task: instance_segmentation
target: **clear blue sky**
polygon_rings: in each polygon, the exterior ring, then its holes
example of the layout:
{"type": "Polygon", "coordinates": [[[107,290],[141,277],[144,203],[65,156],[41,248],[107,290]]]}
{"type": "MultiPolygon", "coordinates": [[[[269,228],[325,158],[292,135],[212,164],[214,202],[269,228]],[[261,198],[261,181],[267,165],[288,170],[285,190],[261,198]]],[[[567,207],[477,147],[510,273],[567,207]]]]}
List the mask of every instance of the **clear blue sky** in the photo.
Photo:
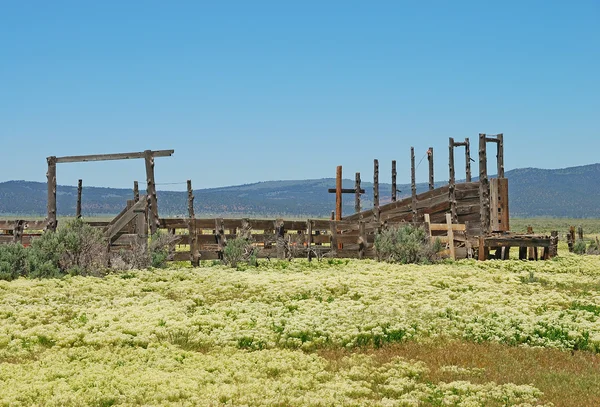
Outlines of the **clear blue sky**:
{"type": "MultiPolygon", "coordinates": [[[[381,162],[381,182],[390,182],[391,159],[398,160],[399,183],[410,181],[410,145],[415,147],[418,162],[430,145],[435,148],[437,180],[447,179],[448,137],[476,141],[478,133],[505,133],[506,169],[525,167],[558,168],[600,162],[600,1],[472,1],[388,1],[211,2],[121,1],[0,1],[0,181],[21,179],[45,182],[46,157],[175,148],[173,157],[156,159],[157,183],[182,182],[191,177],[195,189],[270,180],[334,177],[336,165],[343,165],[347,179],[360,170],[363,180],[372,180],[373,158],[381,162]]],[[[142,160],[129,161],[58,165],[58,184],[74,185],[82,177],[84,185],[130,187],[133,180],[145,181],[142,160]]],[[[417,171],[418,182],[427,182],[427,167],[425,159],[417,171]]],[[[185,185],[164,185],[160,189],[185,189],[185,185]]],[[[463,167],[462,152],[457,152],[457,166],[463,167]]]]}

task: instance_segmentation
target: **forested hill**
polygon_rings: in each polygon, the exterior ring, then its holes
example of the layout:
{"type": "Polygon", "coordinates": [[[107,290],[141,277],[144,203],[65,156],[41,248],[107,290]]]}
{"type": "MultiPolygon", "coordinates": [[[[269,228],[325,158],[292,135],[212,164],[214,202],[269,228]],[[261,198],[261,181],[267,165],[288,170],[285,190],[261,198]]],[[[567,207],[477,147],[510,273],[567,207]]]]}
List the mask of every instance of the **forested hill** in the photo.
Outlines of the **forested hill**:
{"type": "MultiPolygon", "coordinates": [[[[195,190],[195,209],[198,216],[245,216],[319,217],[328,216],[334,207],[334,195],[327,192],[328,188],[334,188],[335,180],[331,178],[291,181],[270,181],[244,185],[195,190]]],[[[600,217],[600,163],[583,166],[552,170],[527,168],[507,171],[506,176],[509,180],[511,216],[518,217],[548,216],[555,217],[600,217]]],[[[8,181],[0,184],[0,215],[44,216],[46,211],[46,184],[26,181],[8,181]]],[[[84,216],[116,214],[124,207],[126,200],[132,198],[132,191],[127,189],[84,187],[82,208],[84,216]]],[[[158,191],[160,216],[185,216],[187,212],[187,192],[158,191]]],[[[77,188],[73,186],[59,186],[57,192],[57,203],[59,215],[71,215],[75,214],[77,188]]],[[[364,182],[363,208],[372,206],[372,183],[364,182]]],[[[382,204],[390,200],[391,184],[380,184],[380,194],[382,204]]],[[[344,213],[354,212],[354,196],[344,195],[344,213]]],[[[410,195],[410,185],[399,185],[399,198],[410,195]]],[[[354,180],[344,180],[344,188],[353,188],[354,180]]],[[[426,191],[427,185],[423,183],[417,186],[418,192],[426,191]]]]}

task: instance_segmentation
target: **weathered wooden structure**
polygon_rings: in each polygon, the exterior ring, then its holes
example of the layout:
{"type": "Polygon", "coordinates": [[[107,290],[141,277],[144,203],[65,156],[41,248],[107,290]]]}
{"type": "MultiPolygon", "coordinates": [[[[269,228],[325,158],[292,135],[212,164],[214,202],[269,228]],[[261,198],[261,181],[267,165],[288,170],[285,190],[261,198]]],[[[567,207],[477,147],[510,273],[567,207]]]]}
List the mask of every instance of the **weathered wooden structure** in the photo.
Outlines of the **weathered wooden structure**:
{"type": "MultiPolygon", "coordinates": [[[[373,208],[361,209],[361,195],[366,192],[361,187],[360,172],[355,173],[355,188],[342,189],[342,167],[338,166],[336,172],[336,188],[328,191],[336,194],[336,209],[331,220],[315,219],[299,220],[267,219],[196,219],[194,211],[194,197],[191,180],[187,180],[188,202],[188,218],[159,218],[154,177],[154,157],[170,156],[174,150],[147,151],[132,153],[63,157],[48,157],[48,215],[45,221],[0,221],[0,242],[20,242],[27,244],[43,230],[56,230],[56,164],[60,163],[141,158],[145,159],[147,180],[147,195],[139,196],[138,181],[134,182],[133,199],[128,201],[124,210],[110,222],[88,222],[94,226],[102,227],[110,250],[146,245],[149,234],[163,228],[178,237],[178,251],[173,247],[173,259],[190,261],[196,267],[200,260],[221,259],[228,240],[242,236],[260,248],[258,257],[268,258],[317,257],[326,256],[339,257],[376,258],[373,245],[376,234],[384,228],[404,222],[425,226],[431,239],[438,238],[447,245],[447,253],[452,259],[476,256],[481,260],[491,258],[508,259],[511,247],[518,247],[521,259],[543,259],[555,256],[558,236],[555,232],[550,236],[535,234],[531,231],[521,235],[510,233],[509,216],[508,181],[504,176],[504,141],[502,133],[494,136],[479,133],[479,180],[473,181],[471,175],[470,143],[468,138],[461,142],[449,138],[449,180],[447,185],[435,188],[433,171],[434,167],[433,146],[427,150],[429,169],[428,190],[417,194],[414,147],[410,152],[411,174],[411,195],[398,200],[396,181],[397,174],[396,161],[392,161],[392,191],[391,202],[380,205],[379,184],[379,161],[374,159],[373,178],[373,208]],[[456,182],[454,152],[457,147],[465,147],[465,182],[456,182]],[[497,177],[489,179],[487,171],[487,146],[490,142],[496,144],[497,177]],[[347,216],[342,215],[342,194],[355,194],[355,213],[347,216]]],[[[81,179],[78,185],[77,217],[81,215],[81,179]]]]}
{"type": "Polygon", "coordinates": [[[86,162],[131,159],[138,159],[143,158],[145,163],[147,182],[147,192],[148,196],[150,229],[153,234],[156,230],[158,225],[158,211],[154,172],[154,158],[171,156],[175,150],[160,150],[156,151],[146,150],[142,152],[90,155],[57,157],[53,156],[47,157],[48,170],[47,173],[47,184],[48,188],[46,228],[53,231],[56,230],[57,224],[56,190],[57,186],[56,169],[56,164],[63,163],[86,162]]]}

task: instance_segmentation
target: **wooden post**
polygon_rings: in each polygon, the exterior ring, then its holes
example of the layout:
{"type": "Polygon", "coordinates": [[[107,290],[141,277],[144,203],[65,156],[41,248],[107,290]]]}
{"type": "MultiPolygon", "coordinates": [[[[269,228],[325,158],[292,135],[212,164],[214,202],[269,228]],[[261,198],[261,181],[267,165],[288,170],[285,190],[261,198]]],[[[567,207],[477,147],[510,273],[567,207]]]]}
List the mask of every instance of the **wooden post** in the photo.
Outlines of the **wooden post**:
{"type": "Polygon", "coordinates": [[[331,242],[330,245],[332,257],[336,257],[337,255],[338,246],[337,239],[337,222],[333,219],[330,223],[331,242]]]}
{"type": "Polygon", "coordinates": [[[429,147],[427,154],[428,158],[429,170],[429,190],[433,190],[435,188],[434,185],[434,158],[433,151],[434,153],[433,147],[429,147]]]}
{"type": "Polygon", "coordinates": [[[569,231],[567,235],[567,240],[568,248],[569,252],[574,252],[575,234],[575,228],[574,226],[570,226],[569,231]]]}
{"type": "Polygon", "coordinates": [[[490,192],[489,187],[489,182],[487,174],[487,165],[486,142],[486,134],[479,134],[479,170],[480,176],[479,182],[481,209],[480,207],[481,229],[482,234],[487,235],[490,231],[490,203],[489,196],[490,192]]]}
{"type": "Polygon", "coordinates": [[[446,213],[446,222],[448,227],[447,232],[448,242],[449,244],[450,256],[452,260],[456,260],[456,256],[454,244],[454,236],[452,224],[452,216],[450,213],[446,213]]]}
{"type": "Polygon", "coordinates": [[[359,237],[358,241],[359,249],[359,259],[363,259],[365,255],[368,243],[367,240],[366,230],[365,223],[364,221],[359,221],[359,237]]]}
{"type": "Polygon", "coordinates": [[[199,267],[199,254],[197,240],[198,242],[196,231],[195,219],[194,202],[194,198],[191,180],[187,180],[188,204],[188,218],[187,223],[189,236],[190,256],[190,260],[193,267],[199,267]]]}
{"type": "Polygon", "coordinates": [[[331,216],[330,218],[331,220],[335,220],[335,211],[333,211],[331,212],[331,216]]]}
{"type": "Polygon", "coordinates": [[[489,255],[489,250],[490,249],[485,246],[485,237],[483,236],[479,236],[479,240],[478,259],[480,261],[484,261],[488,259],[489,255]]]}
{"type": "Polygon", "coordinates": [[[78,219],[81,218],[82,214],[81,216],[82,190],[82,179],[79,179],[78,182],[78,192],[77,199],[76,212],[76,216],[78,219]]]}
{"type": "Polygon", "coordinates": [[[469,138],[465,138],[465,164],[466,178],[466,182],[472,182],[471,167],[470,147],[470,143],[469,138]]]}
{"type": "Polygon", "coordinates": [[[397,188],[396,179],[397,175],[396,166],[396,160],[392,160],[392,177],[391,196],[392,202],[395,202],[397,198],[397,188]]]}
{"type": "Polygon", "coordinates": [[[355,213],[359,213],[361,210],[361,183],[360,172],[356,172],[355,177],[355,213]]]}
{"type": "Polygon", "coordinates": [[[558,231],[553,231],[551,232],[551,236],[550,247],[548,253],[548,257],[551,258],[556,257],[558,254],[558,231]]]}
{"type": "Polygon", "coordinates": [[[283,219],[277,219],[275,222],[276,244],[277,250],[277,255],[278,259],[285,259],[287,255],[287,252],[285,238],[285,232],[284,223],[283,219]]]}
{"type": "Polygon", "coordinates": [[[56,156],[47,157],[48,168],[47,175],[47,220],[46,231],[56,231],[57,223],[56,191],[56,156]]]}
{"type": "Polygon", "coordinates": [[[336,209],[335,220],[341,220],[342,216],[342,166],[337,166],[336,171],[336,209]]]}
{"type": "Polygon", "coordinates": [[[16,243],[22,243],[22,238],[24,226],[24,221],[22,220],[16,220],[13,229],[13,242],[16,243]]]}
{"type": "Polygon", "coordinates": [[[311,249],[312,241],[312,222],[309,218],[307,221],[307,234],[306,239],[307,257],[309,262],[312,261],[312,247],[311,249]]]}
{"type": "Polygon", "coordinates": [[[583,241],[584,237],[584,234],[583,229],[580,225],[577,230],[578,236],[578,240],[583,241]]]}
{"type": "Polygon", "coordinates": [[[134,202],[138,202],[139,200],[139,192],[138,181],[134,181],[134,186],[133,190],[134,198],[134,202]]]}
{"type": "Polygon", "coordinates": [[[224,223],[222,218],[215,218],[215,239],[218,247],[217,250],[218,260],[224,260],[224,248],[226,244],[224,223]]]}
{"type": "Polygon", "coordinates": [[[501,133],[497,135],[498,142],[497,143],[497,173],[498,178],[503,178],[505,177],[504,172],[504,157],[503,134],[501,133]]]}
{"type": "Polygon", "coordinates": [[[379,212],[379,181],[378,183],[379,175],[379,167],[378,160],[374,158],[374,176],[373,187],[374,207],[378,222],[379,218],[378,214],[379,212]]]}
{"type": "Polygon", "coordinates": [[[158,209],[157,204],[157,198],[155,185],[154,166],[154,157],[151,150],[145,150],[144,153],[146,171],[147,183],[147,192],[149,199],[149,215],[150,231],[153,236],[158,229],[159,225],[158,209]]]}
{"type": "MultiPolygon", "coordinates": [[[[537,260],[537,248],[531,247],[529,247],[528,250],[528,259],[531,260],[537,260]]],[[[527,229],[527,234],[534,234],[532,226],[528,226],[527,229]]]]}
{"type": "Polygon", "coordinates": [[[415,161],[414,148],[415,147],[411,147],[411,187],[412,199],[411,203],[412,211],[412,222],[415,223],[419,220],[417,218],[418,216],[417,210],[416,185],[415,161]]]}
{"type": "MultiPolygon", "coordinates": [[[[147,205],[142,212],[137,213],[135,220],[135,232],[137,236],[137,240],[138,248],[142,253],[146,251],[147,247],[148,239],[148,216],[147,205]]],[[[148,199],[146,196],[146,201],[148,199]]]]}
{"type": "Polygon", "coordinates": [[[453,222],[458,223],[457,212],[457,203],[455,193],[455,171],[454,148],[455,146],[454,139],[450,137],[449,140],[449,193],[448,193],[451,209],[451,218],[453,222]]]}

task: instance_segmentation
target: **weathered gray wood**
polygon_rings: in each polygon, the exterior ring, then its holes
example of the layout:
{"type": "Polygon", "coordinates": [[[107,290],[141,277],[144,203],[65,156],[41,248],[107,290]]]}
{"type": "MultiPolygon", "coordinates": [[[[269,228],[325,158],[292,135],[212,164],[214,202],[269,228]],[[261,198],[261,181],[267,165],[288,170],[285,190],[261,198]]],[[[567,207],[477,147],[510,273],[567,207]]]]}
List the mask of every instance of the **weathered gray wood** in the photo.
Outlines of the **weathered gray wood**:
{"type": "Polygon", "coordinates": [[[74,156],[55,157],[57,163],[89,162],[94,161],[120,160],[127,159],[134,159],[145,158],[146,154],[146,151],[150,151],[151,155],[155,157],[164,157],[171,156],[174,152],[174,150],[154,150],[156,151],[147,150],[143,152],[120,153],[112,154],[84,155],[74,156]]]}
{"type": "Polygon", "coordinates": [[[429,147],[427,154],[429,169],[429,190],[433,190],[435,188],[434,183],[434,152],[433,147],[429,147]]]}
{"type": "Polygon", "coordinates": [[[222,218],[217,218],[214,220],[215,230],[215,238],[217,245],[217,252],[219,261],[224,259],[224,250],[226,243],[224,222],[222,218]]]}
{"type": "Polygon", "coordinates": [[[496,136],[498,140],[497,147],[497,174],[498,178],[503,178],[505,177],[504,172],[504,153],[503,134],[501,133],[496,136]]]}
{"type": "Polygon", "coordinates": [[[332,220],[330,223],[330,227],[331,241],[330,246],[331,244],[331,252],[334,256],[335,257],[337,253],[338,249],[338,240],[337,226],[336,221],[332,220]]]}
{"type": "Polygon", "coordinates": [[[481,207],[481,230],[483,234],[488,234],[490,231],[490,207],[489,192],[490,194],[489,182],[487,174],[487,165],[486,142],[486,134],[479,134],[479,176],[481,207]]]}
{"type": "Polygon", "coordinates": [[[134,201],[137,202],[139,201],[139,190],[138,181],[134,181],[134,186],[133,191],[134,197],[134,201]]]}
{"type": "Polygon", "coordinates": [[[465,164],[466,178],[466,182],[471,182],[472,178],[471,171],[471,166],[470,147],[470,143],[469,138],[465,138],[465,164]]]}
{"type": "Polygon", "coordinates": [[[144,153],[146,171],[147,185],[147,194],[149,198],[149,216],[150,232],[153,236],[155,234],[159,226],[159,218],[158,213],[156,189],[155,185],[154,166],[154,156],[152,150],[146,150],[144,153]]]}
{"type": "Polygon", "coordinates": [[[414,151],[414,147],[411,147],[411,190],[412,194],[411,198],[412,214],[412,222],[415,223],[418,221],[417,205],[416,182],[415,158],[414,151]]]}
{"type": "Polygon", "coordinates": [[[82,179],[79,179],[78,182],[77,205],[76,203],[76,216],[78,219],[81,218],[82,214],[81,216],[82,192],[82,179]]]}
{"type": "Polygon", "coordinates": [[[374,208],[377,212],[378,214],[379,210],[379,167],[378,160],[374,158],[374,177],[373,188],[374,208]]]}
{"type": "Polygon", "coordinates": [[[306,238],[305,237],[307,252],[307,258],[309,262],[312,261],[312,243],[313,237],[312,235],[313,231],[312,229],[313,223],[309,218],[306,223],[306,227],[307,231],[306,238]]]}
{"type": "Polygon", "coordinates": [[[22,243],[22,239],[24,227],[24,221],[22,220],[17,220],[14,222],[13,233],[13,242],[16,243],[22,243]]]}
{"type": "Polygon", "coordinates": [[[360,172],[356,172],[355,177],[355,213],[359,213],[361,210],[361,193],[366,193],[361,188],[361,183],[360,172]]]}
{"type": "Polygon", "coordinates": [[[359,223],[359,237],[358,241],[359,249],[359,253],[358,255],[359,259],[363,259],[365,257],[365,253],[368,247],[368,240],[366,232],[365,222],[361,221],[359,223]]]}
{"type": "Polygon", "coordinates": [[[397,188],[396,179],[397,175],[396,166],[396,160],[392,160],[392,177],[391,194],[391,198],[392,202],[395,202],[397,197],[397,188]]]}
{"type": "MultiPolygon", "coordinates": [[[[356,188],[342,188],[341,191],[342,194],[349,193],[356,194],[357,191],[356,188]]],[[[336,193],[338,189],[334,188],[329,188],[328,191],[328,193],[336,193]]],[[[360,194],[366,193],[364,189],[359,189],[358,192],[360,194]]]]}
{"type": "Polygon", "coordinates": [[[105,232],[105,236],[110,243],[116,239],[121,231],[135,218],[138,213],[142,213],[145,211],[146,203],[144,200],[141,200],[132,206],[125,212],[121,214],[115,222],[108,226],[107,230],[105,232]]]}
{"type": "Polygon", "coordinates": [[[47,208],[46,231],[55,231],[57,226],[57,220],[56,191],[57,187],[56,174],[56,167],[57,159],[55,156],[47,157],[48,170],[47,173],[47,208]]]}
{"type": "Polygon", "coordinates": [[[451,218],[452,222],[456,223],[458,222],[457,211],[457,204],[455,192],[455,166],[454,153],[455,143],[453,138],[449,138],[449,191],[448,195],[450,204],[451,212],[451,218]]]}
{"type": "Polygon", "coordinates": [[[276,236],[277,258],[280,259],[285,259],[287,256],[287,245],[285,239],[285,230],[286,232],[285,225],[283,219],[277,219],[274,224],[276,236]]]}
{"type": "MultiPolygon", "coordinates": [[[[136,241],[138,246],[141,251],[145,251],[147,247],[148,241],[148,225],[147,202],[147,197],[143,197],[147,204],[143,204],[144,211],[136,212],[135,224],[135,228],[134,230],[137,237],[136,241]]],[[[136,206],[140,202],[138,196],[138,201],[135,202],[136,206]]]]}
{"type": "Polygon", "coordinates": [[[195,224],[194,198],[191,180],[187,180],[188,204],[188,221],[187,219],[188,228],[190,251],[190,261],[193,267],[199,267],[199,248],[197,242],[197,234],[195,224]]]}

